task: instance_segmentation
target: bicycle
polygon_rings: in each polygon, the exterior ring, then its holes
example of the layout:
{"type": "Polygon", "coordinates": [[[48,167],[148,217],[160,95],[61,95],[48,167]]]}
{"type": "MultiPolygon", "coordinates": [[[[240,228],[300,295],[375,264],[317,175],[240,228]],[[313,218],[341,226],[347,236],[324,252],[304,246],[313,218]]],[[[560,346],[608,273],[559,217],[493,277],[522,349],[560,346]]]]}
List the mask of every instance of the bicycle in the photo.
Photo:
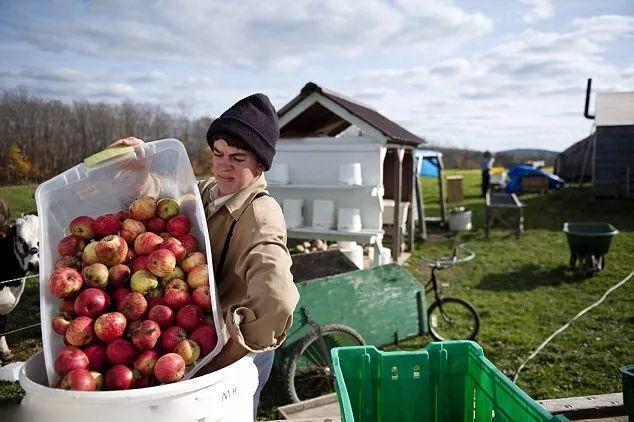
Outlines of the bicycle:
{"type": "Polygon", "coordinates": [[[441,270],[448,269],[458,264],[470,261],[475,257],[475,253],[462,244],[453,249],[452,257],[441,257],[437,260],[421,259],[431,270],[431,276],[425,287],[425,292],[429,293],[433,291],[435,300],[427,310],[429,331],[434,339],[439,341],[461,339],[473,340],[477,336],[480,326],[480,317],[474,306],[464,299],[448,296],[443,296],[437,279],[436,272],[441,270]],[[460,256],[461,252],[467,255],[460,256]]]}

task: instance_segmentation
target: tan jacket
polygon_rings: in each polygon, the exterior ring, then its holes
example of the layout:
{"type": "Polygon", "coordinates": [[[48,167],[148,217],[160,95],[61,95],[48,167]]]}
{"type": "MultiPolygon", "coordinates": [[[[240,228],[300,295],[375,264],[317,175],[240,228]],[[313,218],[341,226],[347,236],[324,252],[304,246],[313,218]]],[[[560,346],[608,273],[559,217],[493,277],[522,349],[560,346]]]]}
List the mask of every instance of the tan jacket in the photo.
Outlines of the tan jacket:
{"type": "Polygon", "coordinates": [[[286,244],[286,229],[281,208],[272,196],[264,196],[252,201],[256,194],[266,191],[266,180],[262,174],[249,186],[233,195],[229,200],[215,210],[212,205],[215,180],[211,178],[199,183],[209,229],[214,269],[218,265],[225,240],[232,222],[237,219],[220,280],[216,280],[222,310],[230,336],[251,352],[261,352],[274,349],[281,345],[292,322],[292,314],[300,298],[290,270],[291,260],[286,244]]]}

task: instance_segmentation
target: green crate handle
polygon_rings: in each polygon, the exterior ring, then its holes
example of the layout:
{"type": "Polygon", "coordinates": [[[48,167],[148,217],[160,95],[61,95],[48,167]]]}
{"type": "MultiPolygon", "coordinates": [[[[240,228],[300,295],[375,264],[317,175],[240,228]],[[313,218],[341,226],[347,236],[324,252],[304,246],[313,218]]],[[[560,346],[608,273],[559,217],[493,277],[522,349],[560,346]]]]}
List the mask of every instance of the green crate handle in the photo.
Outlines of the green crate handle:
{"type": "Polygon", "coordinates": [[[84,165],[88,168],[92,168],[104,162],[112,159],[118,157],[135,152],[134,151],[134,147],[130,146],[122,146],[120,147],[108,148],[102,151],[96,153],[84,159],[84,165]]]}

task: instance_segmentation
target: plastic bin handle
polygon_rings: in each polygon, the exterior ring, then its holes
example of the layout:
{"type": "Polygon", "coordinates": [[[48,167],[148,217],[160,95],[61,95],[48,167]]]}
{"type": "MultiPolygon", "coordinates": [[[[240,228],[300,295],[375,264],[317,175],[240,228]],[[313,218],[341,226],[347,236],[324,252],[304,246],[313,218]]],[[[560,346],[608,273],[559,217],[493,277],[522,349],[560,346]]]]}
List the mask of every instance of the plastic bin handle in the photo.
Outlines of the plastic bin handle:
{"type": "Polygon", "coordinates": [[[84,164],[87,168],[91,168],[105,161],[124,155],[131,153],[134,153],[134,147],[130,146],[124,146],[122,147],[109,148],[94,154],[84,159],[84,164]]]}

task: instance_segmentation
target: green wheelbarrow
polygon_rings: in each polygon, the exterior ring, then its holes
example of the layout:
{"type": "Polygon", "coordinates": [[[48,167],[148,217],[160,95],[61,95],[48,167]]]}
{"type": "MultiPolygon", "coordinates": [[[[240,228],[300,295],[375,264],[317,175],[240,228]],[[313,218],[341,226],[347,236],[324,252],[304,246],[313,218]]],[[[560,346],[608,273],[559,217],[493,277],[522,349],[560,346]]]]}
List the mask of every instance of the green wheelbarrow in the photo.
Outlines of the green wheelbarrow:
{"type": "Polygon", "coordinates": [[[572,223],[566,222],[563,229],[566,234],[569,247],[571,252],[570,259],[570,266],[576,268],[578,263],[582,272],[589,276],[605,268],[605,256],[609,250],[614,236],[618,233],[618,230],[610,224],[606,223],[572,223]]]}

